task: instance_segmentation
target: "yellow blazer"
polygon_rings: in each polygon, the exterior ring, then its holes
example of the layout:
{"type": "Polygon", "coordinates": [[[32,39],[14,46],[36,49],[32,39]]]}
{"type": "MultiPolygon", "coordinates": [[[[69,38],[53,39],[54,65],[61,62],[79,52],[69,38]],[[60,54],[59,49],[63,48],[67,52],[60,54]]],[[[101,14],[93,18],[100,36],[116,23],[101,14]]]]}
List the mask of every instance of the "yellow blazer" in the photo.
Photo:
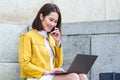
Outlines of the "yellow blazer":
{"type": "MultiPolygon", "coordinates": [[[[40,78],[43,74],[44,71],[47,70],[49,71],[50,69],[50,54],[48,49],[45,45],[45,41],[44,43],[45,37],[43,35],[39,34],[36,30],[32,29],[30,31],[24,34],[20,37],[19,48],[19,58],[20,68],[20,72],[21,78],[40,78]]],[[[62,47],[57,47],[57,45],[56,45],[54,40],[50,34],[49,33],[48,40],[50,41],[50,45],[53,51],[54,55],[54,61],[53,59],[54,68],[58,68],[62,66],[63,62],[63,60],[62,47]]]]}

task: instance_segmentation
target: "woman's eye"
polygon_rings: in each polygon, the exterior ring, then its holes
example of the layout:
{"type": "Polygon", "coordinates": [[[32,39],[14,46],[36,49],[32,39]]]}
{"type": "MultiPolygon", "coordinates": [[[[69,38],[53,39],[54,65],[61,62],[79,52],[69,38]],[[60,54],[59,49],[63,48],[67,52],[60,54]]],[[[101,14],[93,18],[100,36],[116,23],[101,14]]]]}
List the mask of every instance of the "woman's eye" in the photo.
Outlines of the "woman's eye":
{"type": "Polygon", "coordinates": [[[53,19],[48,19],[51,21],[53,21],[53,19]]]}
{"type": "Polygon", "coordinates": [[[59,21],[57,20],[52,19],[54,18],[49,18],[49,19],[52,23],[54,20],[54,23],[57,23],[59,21]]]}

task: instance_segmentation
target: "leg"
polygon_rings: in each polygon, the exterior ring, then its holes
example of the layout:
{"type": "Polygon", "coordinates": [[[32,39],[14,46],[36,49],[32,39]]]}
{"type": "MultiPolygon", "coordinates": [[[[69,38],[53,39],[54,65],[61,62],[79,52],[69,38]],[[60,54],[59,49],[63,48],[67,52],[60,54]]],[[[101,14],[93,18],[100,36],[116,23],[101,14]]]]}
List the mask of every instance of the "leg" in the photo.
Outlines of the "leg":
{"type": "Polygon", "coordinates": [[[80,80],[88,80],[87,75],[83,74],[79,74],[79,76],[80,80]]]}
{"type": "Polygon", "coordinates": [[[75,73],[71,73],[69,74],[59,75],[55,75],[53,79],[54,80],[80,80],[79,77],[79,75],[75,73]]]}

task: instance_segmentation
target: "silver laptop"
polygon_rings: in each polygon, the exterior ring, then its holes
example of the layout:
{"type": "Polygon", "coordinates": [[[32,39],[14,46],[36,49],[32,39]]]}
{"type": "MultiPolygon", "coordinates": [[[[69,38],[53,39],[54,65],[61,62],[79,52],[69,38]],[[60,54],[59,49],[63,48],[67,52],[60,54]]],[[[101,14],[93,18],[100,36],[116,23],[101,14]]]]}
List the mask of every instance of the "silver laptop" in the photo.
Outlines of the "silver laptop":
{"type": "Polygon", "coordinates": [[[59,72],[51,73],[49,74],[56,75],[62,74],[75,73],[79,73],[77,74],[82,73],[87,74],[90,70],[91,68],[98,56],[96,55],[91,55],[81,54],[77,54],[73,61],[72,62],[72,63],[69,68],[67,72],[59,72]]]}

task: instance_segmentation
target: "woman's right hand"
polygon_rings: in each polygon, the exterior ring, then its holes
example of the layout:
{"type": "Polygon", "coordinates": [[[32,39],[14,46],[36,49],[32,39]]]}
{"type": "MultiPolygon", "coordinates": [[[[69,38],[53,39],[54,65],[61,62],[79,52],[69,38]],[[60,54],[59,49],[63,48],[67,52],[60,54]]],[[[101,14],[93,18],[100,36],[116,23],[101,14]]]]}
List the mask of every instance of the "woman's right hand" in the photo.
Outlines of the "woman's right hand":
{"type": "Polygon", "coordinates": [[[60,29],[55,27],[55,28],[56,29],[51,32],[50,33],[54,39],[58,47],[60,47],[61,43],[61,34],[59,30],[60,29]]]}
{"type": "Polygon", "coordinates": [[[44,71],[43,75],[44,74],[45,75],[49,75],[50,73],[61,72],[65,72],[64,69],[60,68],[55,68],[51,71],[44,71]]]}
{"type": "Polygon", "coordinates": [[[54,68],[52,71],[53,73],[58,72],[65,72],[64,69],[60,68],[54,68]]]}
{"type": "Polygon", "coordinates": [[[65,72],[64,69],[60,68],[55,68],[51,71],[44,71],[43,75],[44,74],[45,75],[49,75],[50,73],[61,72],[65,72]]]}

